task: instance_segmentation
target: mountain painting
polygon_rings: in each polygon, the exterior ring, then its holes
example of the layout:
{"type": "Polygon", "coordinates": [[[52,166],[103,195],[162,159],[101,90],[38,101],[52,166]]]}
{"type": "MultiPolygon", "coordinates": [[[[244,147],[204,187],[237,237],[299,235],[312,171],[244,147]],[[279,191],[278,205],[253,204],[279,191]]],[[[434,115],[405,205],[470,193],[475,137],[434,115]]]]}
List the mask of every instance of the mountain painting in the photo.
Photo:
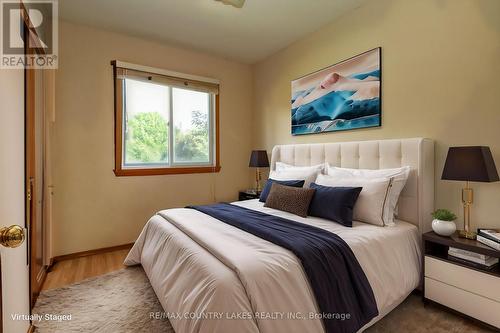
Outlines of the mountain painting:
{"type": "Polygon", "coordinates": [[[376,48],[342,62],[292,81],[291,116],[292,122],[292,135],[298,135],[338,131],[362,128],[381,126],[381,48],[376,48]]]}

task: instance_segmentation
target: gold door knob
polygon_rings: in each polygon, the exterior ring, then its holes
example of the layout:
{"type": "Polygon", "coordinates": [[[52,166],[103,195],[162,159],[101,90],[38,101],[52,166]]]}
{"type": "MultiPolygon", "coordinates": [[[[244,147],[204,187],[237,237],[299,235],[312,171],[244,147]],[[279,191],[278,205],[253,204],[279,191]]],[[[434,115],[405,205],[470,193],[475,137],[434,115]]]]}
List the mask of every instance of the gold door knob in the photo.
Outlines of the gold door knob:
{"type": "Polygon", "coordinates": [[[4,227],[0,229],[0,244],[6,247],[13,248],[20,246],[23,242],[25,238],[25,233],[23,228],[17,225],[13,225],[9,227],[4,227]]]}

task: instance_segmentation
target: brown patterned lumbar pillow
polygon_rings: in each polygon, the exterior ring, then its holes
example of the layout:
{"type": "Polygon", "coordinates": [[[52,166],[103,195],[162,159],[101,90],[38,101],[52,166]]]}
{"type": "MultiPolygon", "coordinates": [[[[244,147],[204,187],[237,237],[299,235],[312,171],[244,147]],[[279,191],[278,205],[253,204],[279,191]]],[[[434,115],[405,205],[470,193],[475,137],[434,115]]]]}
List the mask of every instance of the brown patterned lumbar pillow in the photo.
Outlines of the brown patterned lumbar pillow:
{"type": "Polygon", "coordinates": [[[310,188],[299,188],[282,185],[277,183],[273,183],[270,191],[264,206],[267,207],[289,212],[302,217],[306,217],[308,212],[309,206],[313,197],[315,190],[310,188]]]}

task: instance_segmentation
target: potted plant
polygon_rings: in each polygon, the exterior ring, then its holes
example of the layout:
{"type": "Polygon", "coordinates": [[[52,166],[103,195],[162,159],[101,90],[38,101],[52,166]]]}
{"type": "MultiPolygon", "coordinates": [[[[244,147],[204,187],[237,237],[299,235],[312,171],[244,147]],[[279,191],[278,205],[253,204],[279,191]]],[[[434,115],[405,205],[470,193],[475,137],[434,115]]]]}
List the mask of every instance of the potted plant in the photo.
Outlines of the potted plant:
{"type": "Polygon", "coordinates": [[[431,214],[434,219],[432,222],[432,228],[434,231],[436,233],[443,236],[449,236],[453,234],[456,230],[456,224],[452,221],[456,220],[457,216],[449,210],[445,209],[438,209],[431,214]]]}

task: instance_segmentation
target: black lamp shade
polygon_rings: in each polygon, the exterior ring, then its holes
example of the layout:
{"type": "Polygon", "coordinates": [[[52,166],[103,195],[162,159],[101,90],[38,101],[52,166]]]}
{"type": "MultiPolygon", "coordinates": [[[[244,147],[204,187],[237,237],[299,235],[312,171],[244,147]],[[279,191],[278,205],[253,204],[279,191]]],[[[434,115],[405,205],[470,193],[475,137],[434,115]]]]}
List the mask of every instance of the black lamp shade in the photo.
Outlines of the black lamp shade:
{"type": "Polygon", "coordinates": [[[249,165],[249,167],[269,167],[269,162],[267,154],[268,153],[264,150],[253,150],[251,154],[249,165]]]}
{"type": "Polygon", "coordinates": [[[442,180],[472,181],[477,182],[494,182],[499,180],[499,178],[495,164],[489,147],[485,146],[467,146],[465,147],[450,147],[447,156],[442,175],[442,180]]]}

